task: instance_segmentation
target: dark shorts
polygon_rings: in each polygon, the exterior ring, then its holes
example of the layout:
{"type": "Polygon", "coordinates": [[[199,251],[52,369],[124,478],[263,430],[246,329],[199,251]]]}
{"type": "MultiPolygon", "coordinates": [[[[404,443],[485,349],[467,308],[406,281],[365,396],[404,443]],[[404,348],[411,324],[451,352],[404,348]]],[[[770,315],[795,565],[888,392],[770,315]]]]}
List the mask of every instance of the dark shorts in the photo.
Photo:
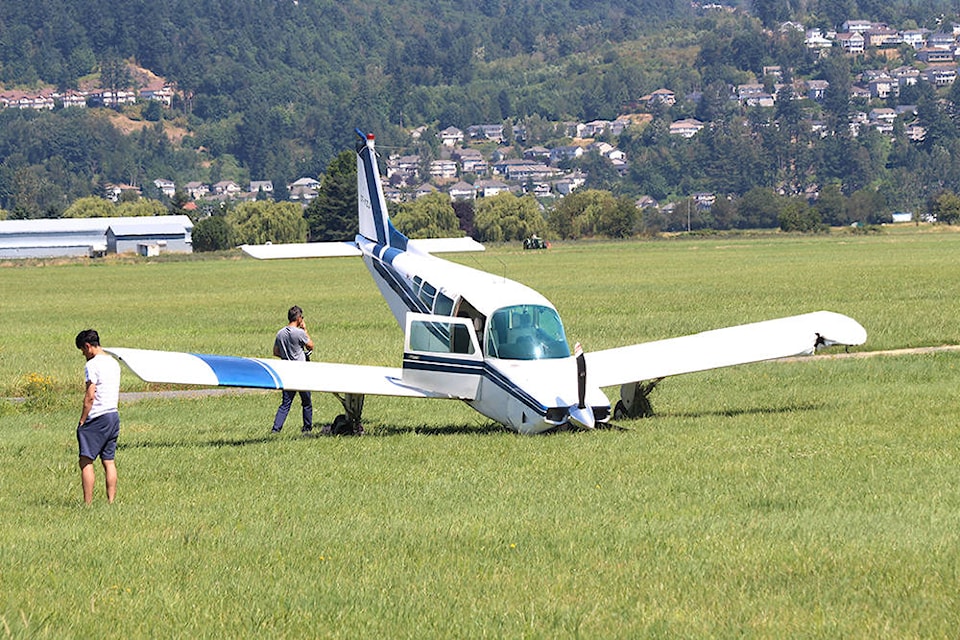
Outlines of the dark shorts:
{"type": "Polygon", "coordinates": [[[102,460],[111,460],[115,458],[116,447],[120,424],[118,412],[111,412],[88,420],[76,430],[79,447],[79,456],[88,458],[92,460],[99,456],[102,460]]]}

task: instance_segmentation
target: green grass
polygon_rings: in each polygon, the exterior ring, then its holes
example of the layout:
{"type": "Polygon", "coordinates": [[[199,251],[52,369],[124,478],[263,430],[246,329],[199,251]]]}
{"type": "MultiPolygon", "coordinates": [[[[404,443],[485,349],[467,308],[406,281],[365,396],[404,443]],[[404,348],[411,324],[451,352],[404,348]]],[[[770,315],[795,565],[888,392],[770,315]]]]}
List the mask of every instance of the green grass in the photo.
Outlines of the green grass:
{"type": "MultiPolygon", "coordinates": [[[[244,637],[262,633],[270,637],[953,637],[960,626],[960,409],[957,383],[960,355],[953,353],[758,364],[667,379],[653,395],[656,418],[623,423],[629,430],[522,437],[495,427],[459,403],[367,398],[363,438],[301,438],[291,426],[277,439],[266,436],[279,397],[272,392],[188,400],[149,400],[123,405],[118,503],[108,507],[98,485],[93,508],[82,508],[73,428],[79,411],[83,360],[71,342],[79,329],[94,325],[111,345],[264,355],[288,305],[301,304],[324,359],[397,365],[400,334],[358,260],[261,262],[250,260],[83,263],[1,268],[0,386],[12,396],[24,374],[50,376],[59,401],[30,407],[0,403],[0,511],[0,637],[244,637]]],[[[528,283],[557,303],[571,338],[594,349],[824,308],[857,317],[871,334],[864,351],[959,342],[957,256],[960,234],[909,230],[875,236],[714,238],[653,242],[563,244],[543,253],[500,248],[461,260],[528,283]]],[[[336,399],[316,396],[318,421],[340,412],[336,399]]],[[[125,370],[124,390],[146,388],[125,370]]]]}

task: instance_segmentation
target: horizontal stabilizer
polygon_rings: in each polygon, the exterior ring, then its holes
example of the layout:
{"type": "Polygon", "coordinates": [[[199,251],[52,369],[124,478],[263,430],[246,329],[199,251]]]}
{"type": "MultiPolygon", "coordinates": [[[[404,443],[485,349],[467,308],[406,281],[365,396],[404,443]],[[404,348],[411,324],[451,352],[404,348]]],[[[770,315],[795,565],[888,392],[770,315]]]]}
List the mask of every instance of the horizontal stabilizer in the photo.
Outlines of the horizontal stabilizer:
{"type": "Polygon", "coordinates": [[[440,238],[418,239],[409,240],[408,245],[408,249],[422,253],[465,252],[485,251],[484,245],[467,236],[458,238],[440,238]]]}
{"type": "Polygon", "coordinates": [[[858,322],[844,315],[826,311],[818,312],[714,330],[686,336],[594,352],[586,354],[588,371],[593,384],[604,387],[748,363],[813,353],[816,347],[835,344],[858,345],[866,342],[867,332],[858,322]]]}
{"type": "Polygon", "coordinates": [[[275,389],[353,394],[411,397],[448,397],[444,395],[402,384],[402,370],[397,368],[318,362],[304,362],[149,350],[117,347],[103,349],[123,361],[137,376],[147,382],[157,383],[275,389]]]}
{"type": "Polygon", "coordinates": [[[351,256],[358,256],[362,254],[353,242],[316,242],[312,243],[300,243],[249,245],[245,244],[240,247],[246,254],[258,259],[311,258],[351,256]]]}

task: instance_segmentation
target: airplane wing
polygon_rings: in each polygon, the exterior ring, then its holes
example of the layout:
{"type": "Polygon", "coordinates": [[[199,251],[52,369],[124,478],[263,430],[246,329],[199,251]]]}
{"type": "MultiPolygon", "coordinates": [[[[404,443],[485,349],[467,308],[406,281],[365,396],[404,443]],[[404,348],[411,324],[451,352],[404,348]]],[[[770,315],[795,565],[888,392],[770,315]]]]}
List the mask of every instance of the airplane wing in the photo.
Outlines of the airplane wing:
{"type": "Polygon", "coordinates": [[[854,345],[864,344],[867,335],[865,329],[851,318],[827,310],[807,314],[719,329],[681,337],[588,353],[586,357],[588,376],[593,384],[604,387],[741,364],[812,353],[816,347],[835,344],[854,345]]]}
{"type": "Polygon", "coordinates": [[[445,398],[449,396],[402,384],[402,369],[385,367],[317,362],[304,362],[150,350],[105,346],[104,350],[123,361],[138,376],[146,382],[179,384],[296,390],[350,394],[435,398],[445,398]]]}

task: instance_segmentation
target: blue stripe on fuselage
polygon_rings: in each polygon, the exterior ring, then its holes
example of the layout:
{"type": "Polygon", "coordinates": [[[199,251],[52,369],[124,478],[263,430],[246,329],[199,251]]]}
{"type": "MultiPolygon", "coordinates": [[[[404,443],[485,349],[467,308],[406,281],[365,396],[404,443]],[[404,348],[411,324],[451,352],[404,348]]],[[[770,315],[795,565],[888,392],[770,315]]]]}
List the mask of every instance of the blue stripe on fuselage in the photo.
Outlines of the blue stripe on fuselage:
{"type": "Polygon", "coordinates": [[[265,364],[248,358],[202,354],[192,354],[207,364],[214,372],[218,380],[219,385],[245,387],[275,389],[281,388],[279,376],[269,367],[265,364]]]}

